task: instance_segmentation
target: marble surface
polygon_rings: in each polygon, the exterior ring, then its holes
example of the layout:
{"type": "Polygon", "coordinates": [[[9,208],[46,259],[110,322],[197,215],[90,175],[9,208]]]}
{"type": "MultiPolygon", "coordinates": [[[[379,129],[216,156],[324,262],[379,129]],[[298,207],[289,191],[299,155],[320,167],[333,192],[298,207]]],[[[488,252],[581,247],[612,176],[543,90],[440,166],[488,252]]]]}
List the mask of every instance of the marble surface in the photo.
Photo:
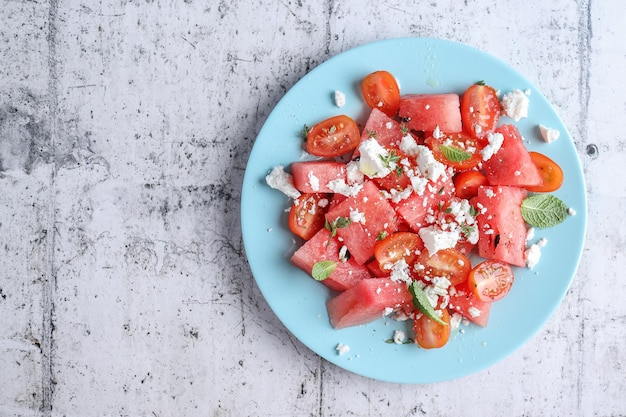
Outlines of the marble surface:
{"type": "Polygon", "coordinates": [[[0,7],[0,353],[0,416],[388,416],[626,416],[626,282],[623,278],[626,243],[626,181],[620,180],[626,148],[626,82],[626,31],[621,0],[489,1],[485,0],[383,1],[207,1],[148,1],[2,0],[0,7]],[[430,36],[463,42],[496,56],[529,78],[553,103],[572,134],[584,168],[589,198],[589,229],[582,261],[572,286],[556,313],[529,343],[493,367],[461,379],[429,385],[396,385],[356,376],[319,358],[287,332],[267,305],[254,282],[244,254],[239,215],[240,190],[248,155],[265,118],[288,89],[311,69],[340,52],[373,40],[405,36],[430,36]]]}

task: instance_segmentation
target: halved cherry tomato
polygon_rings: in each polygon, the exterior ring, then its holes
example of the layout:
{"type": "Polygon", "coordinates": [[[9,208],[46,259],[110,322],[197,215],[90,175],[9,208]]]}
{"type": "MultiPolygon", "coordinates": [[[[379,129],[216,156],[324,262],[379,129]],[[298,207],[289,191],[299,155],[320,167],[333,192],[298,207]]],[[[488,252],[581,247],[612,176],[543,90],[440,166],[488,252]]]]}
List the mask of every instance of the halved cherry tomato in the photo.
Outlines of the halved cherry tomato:
{"type": "Polygon", "coordinates": [[[320,122],[311,128],[307,134],[306,147],[307,152],[317,156],[328,157],[335,157],[343,155],[355,149],[360,144],[360,131],[355,121],[347,115],[339,115],[327,119],[320,122]]]}
{"type": "Polygon", "coordinates": [[[377,108],[386,114],[391,117],[396,115],[398,111],[400,103],[400,92],[399,87],[395,78],[392,74],[386,71],[377,71],[370,74],[363,79],[361,86],[362,94],[367,104],[370,108],[377,108]]]}
{"type": "Polygon", "coordinates": [[[419,315],[414,321],[413,324],[415,335],[415,341],[420,347],[425,349],[440,348],[444,346],[448,342],[451,330],[450,321],[450,315],[447,309],[442,309],[441,319],[447,324],[443,325],[434,321],[423,314],[419,315]]]}
{"type": "Polygon", "coordinates": [[[416,250],[423,248],[423,243],[420,237],[416,233],[408,232],[397,232],[377,242],[374,248],[374,257],[378,262],[381,269],[388,270],[388,267],[403,258],[407,264],[411,265],[417,258],[416,250]]]}
{"type": "Polygon", "coordinates": [[[457,285],[466,281],[472,268],[470,259],[459,251],[455,249],[441,249],[431,256],[429,256],[428,251],[422,251],[419,256],[416,264],[421,266],[415,268],[418,275],[424,277],[447,276],[452,285],[457,285]]]}
{"type": "Polygon", "coordinates": [[[325,221],[325,216],[328,206],[328,197],[326,194],[306,193],[294,200],[292,207],[290,209],[288,219],[288,225],[291,231],[296,235],[306,240],[308,240],[320,230],[324,227],[325,221]],[[327,204],[319,204],[322,199],[327,199],[327,204]]]}
{"type": "Polygon", "coordinates": [[[485,302],[491,302],[496,301],[504,297],[509,291],[514,281],[514,275],[510,266],[506,263],[494,260],[486,260],[475,266],[470,272],[468,278],[468,286],[480,301],[485,302]]]}
{"type": "Polygon", "coordinates": [[[476,138],[482,138],[488,133],[494,131],[499,119],[501,106],[496,91],[491,87],[482,83],[477,83],[470,86],[463,95],[461,101],[461,116],[464,130],[469,135],[476,138]]]}
{"type": "Polygon", "coordinates": [[[486,177],[482,172],[473,170],[469,171],[465,171],[460,173],[455,176],[454,181],[456,196],[460,198],[469,200],[477,195],[479,186],[489,185],[488,179],[486,177]]]}
{"type": "Polygon", "coordinates": [[[435,159],[442,163],[452,167],[457,170],[462,171],[473,169],[482,161],[482,156],[480,152],[483,146],[480,141],[463,133],[455,133],[436,138],[431,136],[425,140],[425,143],[431,150],[435,159]]]}
{"type": "Polygon", "coordinates": [[[530,155],[533,162],[538,168],[543,180],[543,184],[538,186],[531,186],[525,187],[528,191],[535,192],[551,192],[556,190],[561,187],[564,177],[563,172],[559,165],[551,159],[545,155],[540,153],[530,151],[530,155]]]}

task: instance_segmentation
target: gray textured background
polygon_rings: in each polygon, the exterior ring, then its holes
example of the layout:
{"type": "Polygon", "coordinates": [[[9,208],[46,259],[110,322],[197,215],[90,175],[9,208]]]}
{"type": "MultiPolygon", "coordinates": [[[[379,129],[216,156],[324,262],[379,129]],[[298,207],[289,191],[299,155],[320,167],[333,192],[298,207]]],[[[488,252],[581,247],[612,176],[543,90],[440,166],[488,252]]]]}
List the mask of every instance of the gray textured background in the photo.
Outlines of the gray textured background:
{"type": "Polygon", "coordinates": [[[486,0],[384,1],[180,1],[149,1],[0,0],[0,375],[0,416],[231,416],[244,415],[275,416],[450,416],[626,416],[626,345],[625,225],[626,182],[622,181],[626,124],[626,55],[623,4],[620,0],[490,1],[486,0]],[[572,134],[584,167],[589,195],[590,218],[588,238],[580,270],[564,302],[543,329],[526,346],[492,368],[460,380],[424,386],[396,385],[355,376],[317,357],[285,330],[266,304],[255,285],[244,256],[239,218],[240,189],[248,155],[259,130],[272,108],[296,81],[323,61],[347,49],[374,40],[401,36],[432,36],[464,42],[502,59],[530,79],[554,104],[572,134]]]}

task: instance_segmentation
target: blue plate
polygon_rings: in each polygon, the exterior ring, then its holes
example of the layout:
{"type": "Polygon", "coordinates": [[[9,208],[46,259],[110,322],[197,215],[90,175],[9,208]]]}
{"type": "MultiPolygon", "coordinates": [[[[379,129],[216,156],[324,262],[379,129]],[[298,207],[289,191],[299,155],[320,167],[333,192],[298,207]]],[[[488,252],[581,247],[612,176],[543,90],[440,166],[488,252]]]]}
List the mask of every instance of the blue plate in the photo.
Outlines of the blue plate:
{"type": "MultiPolygon", "coordinates": [[[[361,46],[335,56],[311,71],[286,94],[269,116],[258,136],[251,153],[243,182],[241,208],[243,240],[251,269],[259,288],[272,309],[288,330],[313,351],[327,360],[351,372],[376,379],[400,383],[427,383],[458,378],[484,369],[501,360],[528,341],[545,323],[563,299],[575,275],[583,248],[587,215],[586,191],[581,166],[571,137],[561,120],[544,96],[524,77],[494,57],[465,45],[443,40],[419,38],[401,38],[381,41],[361,46]],[[291,205],[288,198],[265,184],[265,176],[276,165],[289,166],[291,162],[305,158],[300,132],[304,124],[310,125],[343,112],[364,123],[368,111],[360,95],[360,81],[369,73],[383,69],[390,71],[398,79],[402,93],[420,93],[463,92],[470,84],[482,80],[504,93],[513,89],[530,90],[529,117],[516,123],[530,148],[548,155],[564,169],[565,183],[555,194],[577,212],[555,228],[537,230],[536,238],[546,238],[549,242],[542,250],[542,257],[535,269],[515,268],[516,281],[510,293],[502,300],[493,304],[488,328],[465,324],[453,333],[449,342],[443,349],[423,351],[414,344],[399,345],[387,343],[395,330],[403,330],[410,336],[409,323],[382,318],[370,324],[336,331],[330,325],[324,303],[334,294],[290,263],[289,258],[299,244],[288,231],[285,210],[291,205]],[[550,145],[541,140],[537,125],[541,124],[560,130],[561,137],[550,145]],[[345,107],[338,109],[333,100],[334,90],[341,90],[348,98],[345,107]],[[349,352],[340,356],[335,349],[338,343],[350,346],[349,352]]],[[[503,117],[502,122],[513,122],[503,117]]]]}

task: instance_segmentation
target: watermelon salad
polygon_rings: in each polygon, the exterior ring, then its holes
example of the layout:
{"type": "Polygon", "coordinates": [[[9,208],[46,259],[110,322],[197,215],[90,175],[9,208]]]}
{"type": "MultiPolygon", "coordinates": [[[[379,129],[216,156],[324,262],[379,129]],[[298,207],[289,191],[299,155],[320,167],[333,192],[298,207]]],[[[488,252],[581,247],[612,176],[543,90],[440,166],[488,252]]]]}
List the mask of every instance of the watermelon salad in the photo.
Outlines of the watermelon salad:
{"type": "MultiPolygon", "coordinates": [[[[421,348],[442,348],[462,320],[487,327],[491,305],[504,297],[514,283],[515,268],[531,268],[538,262],[545,239],[531,245],[527,244],[534,229],[554,226],[575,213],[551,193],[561,186],[563,175],[561,168],[545,155],[527,150],[522,137],[514,123],[527,115],[529,95],[517,89],[500,97],[496,90],[483,82],[476,82],[461,93],[431,94],[402,94],[394,76],[387,71],[375,71],[361,81],[363,98],[370,111],[362,128],[349,115],[339,114],[304,129],[304,148],[313,158],[293,162],[288,168],[276,165],[266,177],[267,184],[282,191],[293,200],[288,216],[288,226],[301,244],[292,255],[291,262],[330,289],[332,296],[326,305],[331,325],[337,329],[365,324],[384,316],[412,322],[413,338],[393,337],[396,344],[414,340],[421,348]]],[[[558,131],[542,125],[541,131],[546,141],[558,139],[558,131]]]]}

